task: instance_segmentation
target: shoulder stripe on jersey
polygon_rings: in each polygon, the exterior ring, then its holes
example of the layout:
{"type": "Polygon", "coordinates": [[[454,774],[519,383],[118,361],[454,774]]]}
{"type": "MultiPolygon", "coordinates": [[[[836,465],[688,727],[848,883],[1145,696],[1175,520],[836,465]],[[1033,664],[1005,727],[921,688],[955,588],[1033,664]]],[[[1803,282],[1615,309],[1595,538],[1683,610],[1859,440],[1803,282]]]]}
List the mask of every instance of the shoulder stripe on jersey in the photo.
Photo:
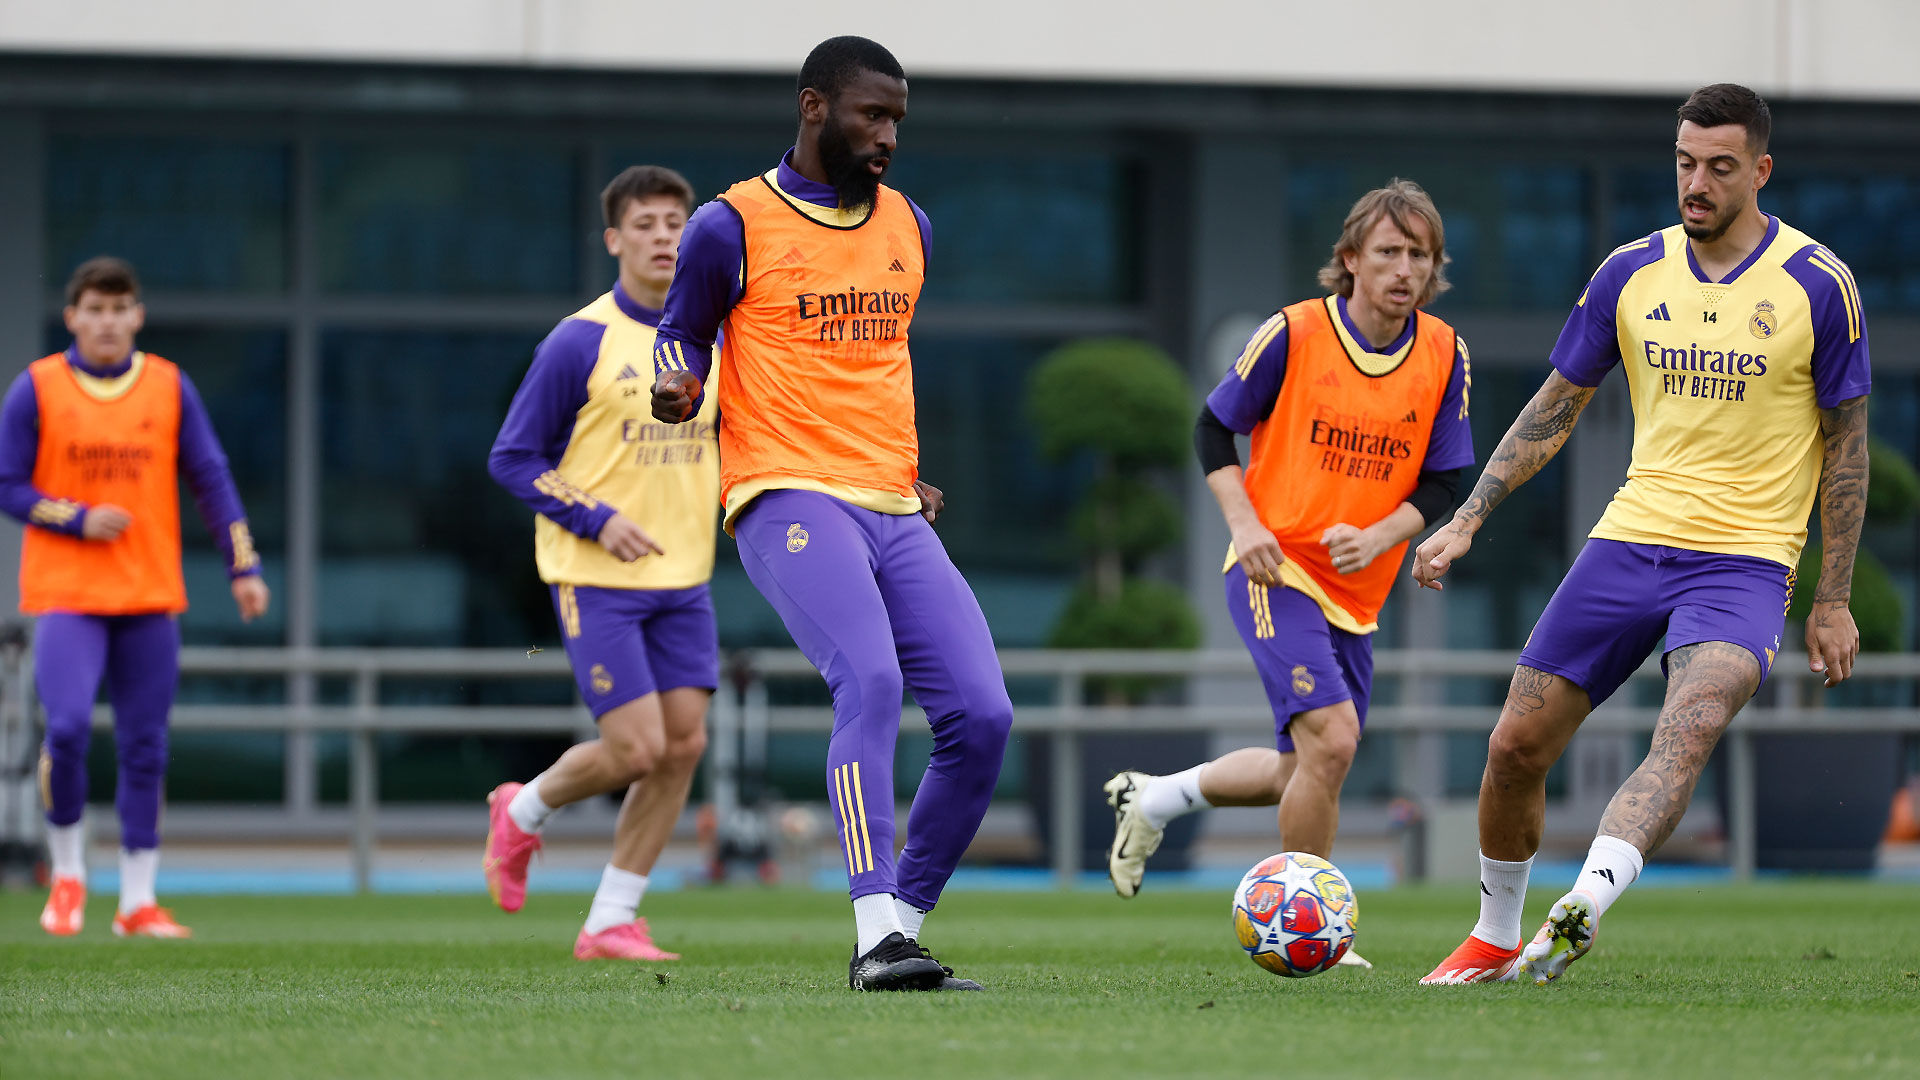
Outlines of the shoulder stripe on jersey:
{"type": "Polygon", "coordinates": [[[1464,339],[1456,334],[1456,348],[1461,361],[1463,378],[1461,400],[1458,419],[1465,420],[1469,418],[1469,407],[1472,379],[1470,353],[1464,339]]]}
{"type": "Polygon", "coordinates": [[[1597,278],[1602,269],[1615,258],[1624,254],[1649,248],[1656,237],[1649,236],[1622,245],[1614,249],[1595,270],[1575,307],[1583,307],[1586,303],[1593,279],[1597,278]]]}
{"type": "Polygon", "coordinates": [[[1815,247],[1809,254],[1809,262],[1834,278],[1840,288],[1847,317],[1850,343],[1857,341],[1861,334],[1862,316],[1861,303],[1856,284],[1849,269],[1840,260],[1824,247],[1815,247]]]}
{"type": "Polygon", "coordinates": [[[1286,328],[1287,322],[1284,309],[1270,318],[1255,334],[1234,364],[1234,370],[1243,382],[1248,379],[1256,362],[1277,335],[1286,328]]]}

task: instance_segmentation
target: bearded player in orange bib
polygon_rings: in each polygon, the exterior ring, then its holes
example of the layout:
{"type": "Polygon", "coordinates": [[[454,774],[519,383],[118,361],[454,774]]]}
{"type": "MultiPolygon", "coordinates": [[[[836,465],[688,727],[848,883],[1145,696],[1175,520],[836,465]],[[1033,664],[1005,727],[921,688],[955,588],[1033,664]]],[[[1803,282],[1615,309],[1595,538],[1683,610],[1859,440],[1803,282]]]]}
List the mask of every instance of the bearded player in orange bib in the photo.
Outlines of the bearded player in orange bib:
{"type": "Polygon", "coordinates": [[[722,500],[746,571],[832,689],[835,716],[828,754],[828,781],[848,870],[857,931],[848,984],[855,990],[980,989],[974,981],[955,978],[918,943],[922,923],[979,827],[1000,770],[1013,712],[980,605],[931,528],[940,493],[919,481],[909,330],[926,272],[930,225],[910,199],[883,184],[907,107],[906,76],[888,50],[865,38],[839,36],[822,43],[806,58],[798,82],[800,128],[795,146],[777,166],[728,190],[689,220],[655,344],[654,416],[673,423],[697,415],[716,337],[725,328],[718,377],[722,500]],[[896,864],[893,765],[904,687],[927,713],[935,743],[908,819],[907,842],[896,864]]]}
{"type": "MultiPolygon", "coordinates": [[[[1117,819],[1108,868],[1118,895],[1132,898],[1170,819],[1211,806],[1277,806],[1280,831],[1288,849],[1327,858],[1338,824],[1338,798],[1365,722],[1372,681],[1371,635],[1411,538],[1452,508],[1461,468],[1474,462],[1468,413],[1469,353],[1450,325],[1420,310],[1446,288],[1443,221],[1426,192],[1409,181],[1397,180],[1358,199],[1319,281],[1334,294],[1286,307],[1262,325],[1207,400],[1196,427],[1196,451],[1232,534],[1223,579],[1229,611],[1254,658],[1274,713],[1276,748],[1250,747],[1169,776],[1122,771],[1104,785],[1117,819]],[[1242,472],[1234,434],[1251,436],[1250,465],[1242,472]]],[[[1349,948],[1338,957],[1343,966],[1371,967],[1349,948]]]]}

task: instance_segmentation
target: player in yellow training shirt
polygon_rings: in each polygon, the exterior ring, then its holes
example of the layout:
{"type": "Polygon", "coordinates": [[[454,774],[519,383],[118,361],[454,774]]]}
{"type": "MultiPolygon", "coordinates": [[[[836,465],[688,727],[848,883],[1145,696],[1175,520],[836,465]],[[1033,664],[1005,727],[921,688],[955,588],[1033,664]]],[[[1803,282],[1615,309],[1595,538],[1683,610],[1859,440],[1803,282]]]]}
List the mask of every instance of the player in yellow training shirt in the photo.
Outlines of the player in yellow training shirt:
{"type": "Polygon", "coordinates": [[[1635,435],[1629,474],[1533,630],[1492,737],[1480,797],[1481,917],[1471,936],[1422,982],[1551,981],[1591,948],[1599,920],[1678,824],[1717,739],[1763,681],[1776,657],[1810,512],[1819,496],[1824,557],[1806,635],[1810,666],[1832,686],[1847,678],[1860,643],[1848,602],[1866,495],[1869,356],[1859,292],[1847,267],[1830,251],[1760,208],[1756,198],[1772,172],[1769,106],[1746,87],[1719,83],[1698,89],[1679,110],[1675,153],[1681,223],[1621,246],[1601,265],[1567,321],[1551,356],[1555,370],[1506,435],[1466,503],[1416,554],[1413,574],[1431,587],[1468,549],[1492,508],[1559,451],[1607,370],[1622,365],[1632,398],[1635,435]],[[1667,694],[1647,758],[1613,798],[1573,889],[1555,903],[1533,942],[1521,950],[1521,906],[1543,823],[1545,777],[1587,714],[1623,683],[1663,637],[1667,694]]]}
{"type": "Polygon", "coordinates": [[[718,465],[712,402],[692,422],[671,426],[651,418],[652,348],[664,298],[676,268],[680,236],[693,206],[693,189],[677,172],[654,166],[631,166],[603,191],[606,249],[618,259],[619,277],[612,290],[561,323],[539,346],[488,460],[493,477],[536,511],[536,565],[549,587],[579,690],[598,723],[600,738],[570,748],[553,766],[526,784],[503,784],[492,793],[485,871],[494,900],[511,913],[524,903],[528,859],[540,844],[538,832],[553,809],[610,791],[627,790],[615,831],[614,851],[575,944],[576,959],[676,960],[652,943],[646,920],[635,916],[651,871],[680,814],[705,743],[704,717],[717,679],[717,635],[709,591],[718,515],[718,465]]]}

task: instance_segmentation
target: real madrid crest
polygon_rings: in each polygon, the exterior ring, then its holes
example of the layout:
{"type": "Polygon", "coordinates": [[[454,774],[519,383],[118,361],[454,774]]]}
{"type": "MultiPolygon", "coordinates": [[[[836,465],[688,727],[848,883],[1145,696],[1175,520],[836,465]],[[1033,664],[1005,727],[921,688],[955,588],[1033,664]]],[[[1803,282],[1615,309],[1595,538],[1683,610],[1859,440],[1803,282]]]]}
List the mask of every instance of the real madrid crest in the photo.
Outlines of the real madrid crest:
{"type": "Polygon", "coordinates": [[[1297,665],[1292,669],[1291,676],[1292,688],[1297,695],[1304,696],[1311,694],[1315,688],[1315,680],[1310,670],[1304,665],[1297,665]]]}
{"type": "Polygon", "coordinates": [[[809,539],[809,534],[801,524],[795,523],[788,528],[786,545],[788,550],[793,553],[799,553],[807,546],[809,539]]]}
{"type": "Polygon", "coordinates": [[[614,686],[614,680],[603,664],[593,664],[590,670],[590,683],[594,692],[601,695],[611,694],[614,686]]]}
{"type": "Polygon", "coordinates": [[[1779,328],[1774,306],[1770,301],[1762,300],[1756,304],[1756,310],[1749,319],[1748,328],[1755,338],[1764,340],[1770,338],[1779,328]]]}

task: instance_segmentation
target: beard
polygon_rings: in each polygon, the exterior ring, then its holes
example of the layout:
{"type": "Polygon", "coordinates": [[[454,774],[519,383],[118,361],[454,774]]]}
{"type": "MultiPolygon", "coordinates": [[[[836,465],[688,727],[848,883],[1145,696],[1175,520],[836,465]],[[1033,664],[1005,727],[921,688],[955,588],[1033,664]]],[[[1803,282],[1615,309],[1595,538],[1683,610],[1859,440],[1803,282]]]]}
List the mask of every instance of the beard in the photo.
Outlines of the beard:
{"type": "MultiPolygon", "coordinates": [[[[1709,209],[1718,209],[1721,215],[1716,218],[1710,218],[1704,223],[1696,225],[1683,222],[1683,230],[1690,239],[1706,243],[1712,243],[1724,236],[1739,218],[1744,208],[1744,202],[1738,205],[1720,208],[1714,208],[1709,203],[1709,209]]],[[[1689,200],[1683,199],[1680,204],[1683,214],[1689,200]]]]}
{"type": "Polygon", "coordinates": [[[876,175],[868,165],[880,154],[856,154],[835,110],[830,109],[819,136],[817,145],[822,168],[842,207],[846,209],[870,205],[874,202],[885,170],[876,175]]]}

